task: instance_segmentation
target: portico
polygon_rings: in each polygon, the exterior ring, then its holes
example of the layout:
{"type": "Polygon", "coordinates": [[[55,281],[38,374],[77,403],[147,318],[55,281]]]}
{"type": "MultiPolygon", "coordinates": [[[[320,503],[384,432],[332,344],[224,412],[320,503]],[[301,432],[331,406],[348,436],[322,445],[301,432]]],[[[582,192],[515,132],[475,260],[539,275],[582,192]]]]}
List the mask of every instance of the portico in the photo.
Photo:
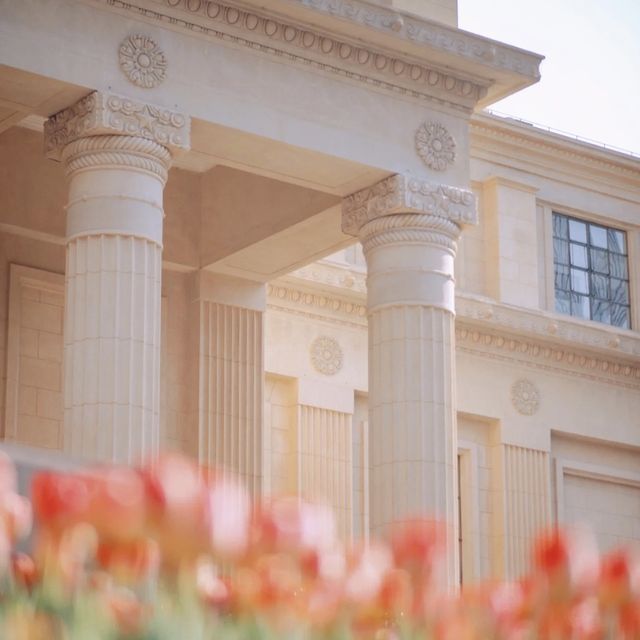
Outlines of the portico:
{"type": "MultiPolygon", "coordinates": [[[[468,119],[475,108],[537,81],[540,57],[381,4],[289,1],[230,3],[180,0],[139,0],[134,3],[67,0],[54,10],[49,3],[35,1],[5,5],[0,42],[0,82],[7,111],[1,163],[8,165],[13,154],[27,154],[28,175],[19,175],[22,192],[50,182],[56,189],[30,203],[19,197],[6,210],[3,229],[22,239],[5,260],[64,275],[64,327],[63,424],[56,441],[60,449],[80,457],[124,461],[155,454],[162,446],[179,446],[208,464],[226,467],[241,475],[256,494],[270,490],[274,462],[264,452],[273,446],[263,428],[266,283],[360,239],[368,262],[369,402],[371,445],[371,526],[374,531],[413,513],[431,513],[450,521],[448,582],[456,581],[455,420],[454,258],[460,233],[478,217],[469,183],[468,119]],[[56,254],[39,265],[29,264],[30,242],[54,243],[56,254]],[[33,54],[21,35],[35,28],[43,49],[58,48],[56,59],[33,54]],[[43,137],[47,156],[60,164],[33,159],[34,143],[43,137]],[[47,87],[46,95],[33,96],[35,87],[47,87]],[[95,60],[82,54],[93,47],[95,60]]],[[[32,445],[21,426],[19,393],[23,371],[6,371],[5,438],[32,445]]],[[[317,390],[306,394],[309,405],[330,413],[335,425],[354,407],[339,394],[317,390]]],[[[17,283],[33,278],[11,267],[17,283]]],[[[292,447],[306,438],[301,425],[292,447]]],[[[295,471],[288,490],[298,490],[295,471]]]]}

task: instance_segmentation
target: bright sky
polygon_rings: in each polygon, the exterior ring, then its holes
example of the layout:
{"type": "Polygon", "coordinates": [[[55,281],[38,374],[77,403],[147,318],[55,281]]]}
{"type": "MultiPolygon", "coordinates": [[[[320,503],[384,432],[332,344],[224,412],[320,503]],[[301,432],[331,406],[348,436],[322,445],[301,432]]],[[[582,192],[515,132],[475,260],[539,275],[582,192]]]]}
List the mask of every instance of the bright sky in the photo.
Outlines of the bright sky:
{"type": "Polygon", "coordinates": [[[494,105],[494,110],[635,152],[640,154],[640,0],[458,0],[460,28],[502,41],[546,56],[541,67],[542,78],[539,83],[494,105]]]}

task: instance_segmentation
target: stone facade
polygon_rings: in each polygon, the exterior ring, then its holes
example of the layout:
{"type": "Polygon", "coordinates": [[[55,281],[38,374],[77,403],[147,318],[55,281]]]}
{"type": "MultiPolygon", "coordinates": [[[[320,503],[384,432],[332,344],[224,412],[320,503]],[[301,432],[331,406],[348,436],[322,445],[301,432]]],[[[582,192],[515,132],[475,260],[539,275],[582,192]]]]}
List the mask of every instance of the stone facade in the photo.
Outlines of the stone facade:
{"type": "Polygon", "coordinates": [[[588,521],[604,547],[640,539],[637,508],[640,453],[640,260],[640,163],[637,159],[484,113],[481,108],[538,80],[539,56],[456,29],[455,2],[275,0],[267,11],[260,1],[117,0],[5,3],[0,29],[0,336],[0,426],[5,441],[71,457],[129,462],[171,447],[239,474],[256,495],[295,491],[333,506],[344,539],[382,533],[389,522],[426,511],[450,522],[444,581],[450,585],[487,576],[518,576],[527,566],[527,548],[536,530],[552,522],[588,521]],[[555,312],[554,213],[624,232],[627,270],[630,330],[555,312]]]}

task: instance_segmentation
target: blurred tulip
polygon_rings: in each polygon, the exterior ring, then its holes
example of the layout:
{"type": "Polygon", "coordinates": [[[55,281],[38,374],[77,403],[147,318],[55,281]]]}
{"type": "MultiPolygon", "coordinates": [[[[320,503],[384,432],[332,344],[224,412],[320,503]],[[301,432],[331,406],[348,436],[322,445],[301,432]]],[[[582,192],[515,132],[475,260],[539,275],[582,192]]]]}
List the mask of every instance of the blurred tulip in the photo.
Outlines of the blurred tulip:
{"type": "Polygon", "coordinates": [[[238,557],[246,552],[249,541],[251,507],[249,494],[244,487],[227,477],[221,477],[217,480],[211,482],[208,490],[210,538],[213,551],[220,557],[226,559],[238,557]]]}
{"type": "Polygon", "coordinates": [[[423,576],[430,576],[435,560],[445,550],[446,528],[441,522],[429,519],[413,519],[394,524],[391,531],[391,545],[395,561],[398,566],[423,576]]]}
{"type": "Polygon", "coordinates": [[[357,605],[371,604],[378,598],[385,576],[393,568],[393,558],[388,548],[378,543],[372,543],[355,550],[348,558],[348,567],[344,590],[347,600],[357,605]]]}
{"type": "Polygon", "coordinates": [[[215,566],[210,562],[200,562],[197,567],[196,580],[198,594],[206,605],[221,613],[225,613],[231,610],[233,601],[230,580],[221,578],[217,574],[215,566]]]}
{"type": "Polygon", "coordinates": [[[48,472],[42,472],[35,475],[32,481],[31,490],[33,509],[41,527],[58,532],[67,527],[79,522],[86,521],[93,496],[96,489],[95,482],[89,477],[78,474],[77,475],[48,472]]]}
{"type": "Polygon", "coordinates": [[[16,491],[17,479],[15,466],[6,452],[0,451],[0,503],[1,501],[1,496],[7,493],[16,491]]]}
{"type": "Polygon", "coordinates": [[[100,542],[96,552],[96,559],[99,566],[118,578],[126,582],[143,580],[150,576],[156,575],[160,564],[160,551],[158,545],[154,540],[146,538],[125,542],[100,542]]]}
{"type": "Polygon", "coordinates": [[[640,596],[640,559],[637,553],[629,549],[620,549],[612,552],[602,558],[598,593],[602,606],[608,608],[620,606],[640,596]]]}
{"type": "Polygon", "coordinates": [[[595,540],[591,534],[583,529],[574,528],[566,531],[555,529],[540,536],[534,546],[534,566],[538,573],[546,579],[549,586],[554,590],[555,596],[566,595],[594,588],[599,575],[599,557],[595,540]]]}
{"type": "Polygon", "coordinates": [[[108,610],[117,626],[118,631],[122,636],[136,638],[141,636],[150,612],[139,600],[132,591],[124,589],[119,589],[111,592],[106,595],[106,602],[108,610]]]}
{"type": "Polygon", "coordinates": [[[4,523],[4,528],[10,540],[14,542],[19,539],[28,535],[32,527],[32,510],[30,501],[17,493],[7,492],[0,496],[0,521],[4,523]]]}
{"type": "Polygon", "coordinates": [[[274,499],[262,505],[254,521],[254,529],[253,536],[256,549],[271,551],[286,550],[290,552],[323,551],[336,545],[337,539],[335,521],[332,511],[328,507],[305,502],[295,497],[283,497],[274,499]]]}
{"type": "Polygon", "coordinates": [[[15,553],[12,557],[12,572],[15,582],[26,590],[31,591],[39,581],[40,577],[34,561],[31,557],[23,553],[15,553]]]}

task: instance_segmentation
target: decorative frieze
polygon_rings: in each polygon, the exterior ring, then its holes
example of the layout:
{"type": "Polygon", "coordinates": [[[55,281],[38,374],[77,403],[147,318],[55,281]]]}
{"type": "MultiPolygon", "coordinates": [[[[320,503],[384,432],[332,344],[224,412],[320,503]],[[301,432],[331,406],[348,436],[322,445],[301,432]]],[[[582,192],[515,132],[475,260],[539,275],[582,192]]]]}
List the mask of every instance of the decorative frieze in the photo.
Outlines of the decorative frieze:
{"type": "Polygon", "coordinates": [[[640,389],[640,369],[637,365],[580,352],[569,346],[561,347],[533,339],[520,338],[499,333],[499,326],[492,329],[484,329],[460,325],[466,319],[458,317],[458,324],[456,328],[456,344],[459,351],[477,354],[488,358],[511,362],[515,361],[529,368],[568,374],[574,377],[614,384],[634,389],[640,389]]]}
{"type": "Polygon", "coordinates": [[[223,3],[211,0],[163,0],[168,7],[181,10],[190,15],[203,19],[203,23],[195,24],[173,18],[172,23],[181,23],[188,29],[220,38],[220,31],[231,28],[232,32],[223,34],[224,39],[259,50],[264,53],[272,53],[295,62],[302,62],[306,65],[319,63],[322,70],[374,84],[376,78],[380,87],[425,98],[430,94],[435,98],[448,96],[452,103],[469,108],[486,93],[485,85],[418,63],[413,59],[405,58],[366,46],[315,30],[306,25],[283,21],[272,16],[266,17],[227,2],[223,3]]]}
{"type": "MultiPolygon", "coordinates": [[[[452,186],[432,183],[425,180],[400,174],[396,174],[372,186],[345,198],[343,204],[342,228],[345,233],[356,236],[364,225],[377,218],[399,214],[426,214],[453,223],[457,226],[476,224],[478,220],[475,195],[471,191],[452,186]]],[[[433,222],[433,227],[443,223],[433,222]]]]}
{"type": "Polygon", "coordinates": [[[134,34],[124,39],[119,48],[119,64],[124,74],[134,85],[144,88],[154,88],[160,85],[166,77],[167,60],[164,53],[151,37],[140,34],[134,34]]]}
{"type": "Polygon", "coordinates": [[[80,138],[103,135],[110,136],[128,136],[145,139],[167,148],[174,154],[189,148],[190,119],[181,113],[112,93],[95,91],[73,105],[59,112],[47,120],[44,126],[46,156],[56,160],[61,160],[63,149],[72,142],[80,138]]]}
{"type": "Polygon", "coordinates": [[[366,306],[350,300],[322,294],[314,293],[291,286],[285,286],[281,284],[267,284],[268,307],[287,310],[297,309],[315,317],[326,320],[337,321],[341,318],[349,320],[359,326],[366,326],[366,306]]]}

